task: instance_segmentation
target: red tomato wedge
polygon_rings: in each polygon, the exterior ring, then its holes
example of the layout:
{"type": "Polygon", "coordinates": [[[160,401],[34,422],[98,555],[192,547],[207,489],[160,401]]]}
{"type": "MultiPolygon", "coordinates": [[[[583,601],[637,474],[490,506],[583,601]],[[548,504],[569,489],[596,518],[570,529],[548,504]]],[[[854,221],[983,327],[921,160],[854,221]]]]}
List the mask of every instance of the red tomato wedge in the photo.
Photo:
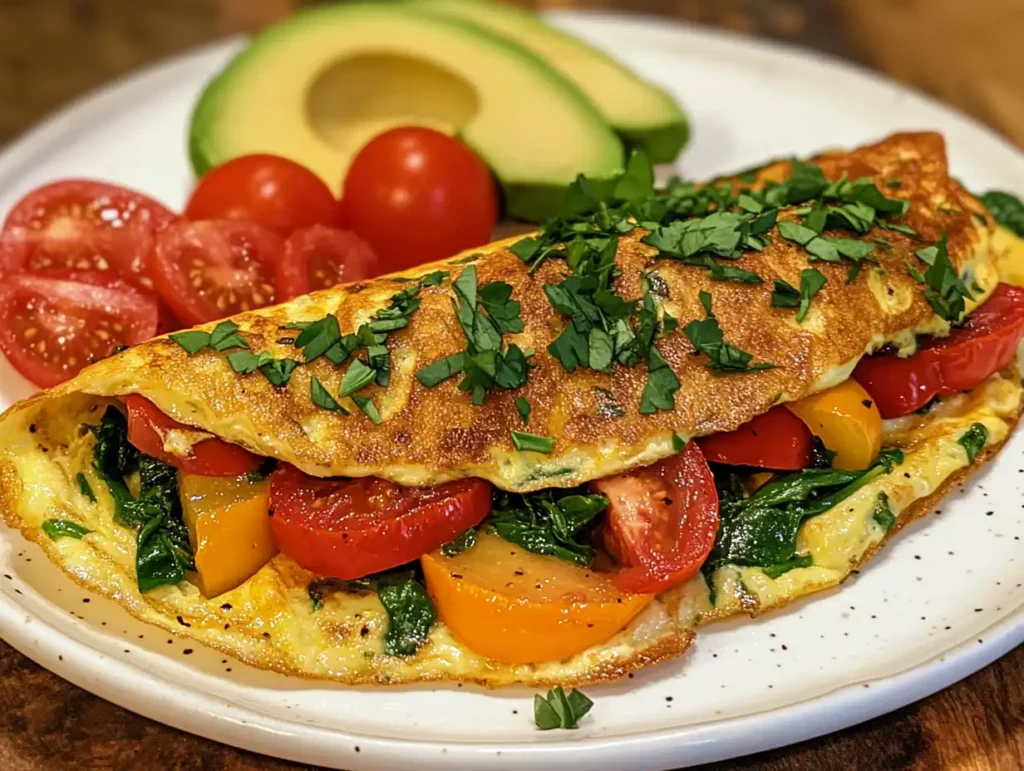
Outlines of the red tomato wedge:
{"type": "Polygon", "coordinates": [[[314,173],[289,159],[269,154],[254,154],[235,158],[207,172],[199,181],[186,207],[185,215],[191,220],[238,219],[256,222],[286,237],[295,230],[317,224],[331,226],[340,225],[340,206],[327,185],[314,173]]]}
{"type": "Polygon", "coordinates": [[[5,277],[0,285],[0,348],[15,368],[35,385],[45,388],[54,386],[71,378],[86,366],[111,354],[116,347],[142,342],[157,333],[158,305],[153,296],[105,273],[67,270],[49,272],[45,275],[22,274],[5,277]]]}
{"type": "Polygon", "coordinates": [[[908,358],[902,358],[894,354],[882,354],[863,358],[852,375],[873,398],[883,418],[893,418],[908,414],[924,406],[934,397],[949,395],[972,388],[1010,363],[1024,334],[1024,289],[1000,283],[985,303],[968,316],[962,327],[953,329],[947,337],[933,337],[922,340],[916,354],[908,358]]]}
{"type": "Polygon", "coordinates": [[[813,437],[805,423],[784,406],[776,406],[733,431],[702,437],[697,442],[706,460],[723,464],[749,466],[779,470],[800,470],[811,466],[813,437]]]}
{"type": "Polygon", "coordinates": [[[43,186],[30,193],[11,209],[0,234],[0,275],[56,269],[93,270],[111,271],[134,284],[151,288],[147,273],[147,259],[152,247],[153,233],[169,224],[176,216],[160,203],[140,193],[108,183],[85,180],[67,180],[43,186]]]}
{"type": "Polygon", "coordinates": [[[279,301],[284,301],[317,290],[329,288],[339,284],[363,280],[373,277],[379,273],[377,256],[368,244],[350,231],[320,226],[314,226],[294,232],[285,243],[284,255],[277,265],[275,278],[279,301]]]}
{"type": "Polygon", "coordinates": [[[312,477],[289,465],[281,465],[271,476],[272,531],[280,551],[304,568],[321,575],[344,579],[354,579],[410,562],[452,540],[468,528],[477,525],[491,510],[491,485],[479,479],[460,480],[433,487],[403,487],[377,478],[327,479],[312,477]]]}
{"type": "Polygon", "coordinates": [[[140,395],[134,394],[124,398],[128,414],[128,438],[130,443],[142,452],[158,459],[186,473],[203,476],[217,476],[234,477],[257,470],[263,462],[261,458],[241,447],[216,438],[206,438],[193,444],[190,453],[185,457],[165,451],[165,441],[169,431],[174,430],[197,433],[198,430],[180,423],[164,413],[154,404],[140,395]]]}
{"type": "Polygon", "coordinates": [[[591,487],[608,498],[609,504],[604,533],[604,545],[622,566],[615,578],[615,585],[620,591],[634,593],[655,593],[674,587],[695,575],[713,547],[719,521],[718,498],[713,476],[697,443],[689,442],[683,451],[651,466],[592,482],[591,487]]]}
{"type": "Polygon", "coordinates": [[[283,242],[274,232],[254,223],[228,220],[212,220],[193,222],[177,222],[157,234],[150,270],[157,291],[178,318],[188,324],[198,324],[273,304],[276,300],[276,291],[273,283],[275,268],[283,253],[283,242]]]}

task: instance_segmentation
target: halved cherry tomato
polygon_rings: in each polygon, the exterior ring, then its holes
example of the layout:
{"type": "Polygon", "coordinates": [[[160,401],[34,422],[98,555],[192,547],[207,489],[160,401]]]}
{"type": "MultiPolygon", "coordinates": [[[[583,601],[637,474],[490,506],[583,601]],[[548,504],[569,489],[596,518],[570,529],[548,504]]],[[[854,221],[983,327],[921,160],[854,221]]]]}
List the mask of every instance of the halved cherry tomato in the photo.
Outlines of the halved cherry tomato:
{"type": "Polygon", "coordinates": [[[836,453],[832,463],[835,468],[846,470],[865,469],[875,461],[881,448],[883,427],[881,415],[867,391],[851,378],[838,385],[786,405],[813,433],[821,439],[827,449],[836,453]]]}
{"type": "Polygon", "coordinates": [[[451,558],[436,550],[421,559],[426,585],[443,623],[474,651],[502,663],[517,664],[562,660],[611,638],[654,598],[652,594],[629,594],[618,591],[610,575],[555,558],[534,554],[495,535],[479,533],[475,546],[451,558]]]}
{"type": "Polygon", "coordinates": [[[811,466],[813,437],[806,424],[783,406],[776,406],[733,431],[714,434],[699,438],[697,442],[706,460],[731,465],[739,465],[780,470],[800,470],[811,466]]]}
{"type": "Polygon", "coordinates": [[[651,466],[592,482],[591,487],[608,498],[609,504],[604,533],[604,545],[622,566],[615,578],[615,585],[621,592],[656,593],[679,585],[697,572],[713,547],[719,520],[718,498],[713,476],[697,444],[690,441],[684,450],[651,466]]]}
{"type": "Polygon", "coordinates": [[[377,256],[369,245],[351,231],[320,226],[315,226],[294,232],[286,241],[284,254],[276,268],[276,285],[280,302],[317,290],[329,288],[339,284],[369,279],[379,273],[377,256]]]}
{"type": "Polygon", "coordinates": [[[150,268],[155,287],[162,298],[180,319],[188,324],[197,324],[273,304],[276,300],[276,292],[273,282],[275,268],[283,253],[283,242],[274,232],[255,223],[229,220],[175,223],[158,233],[150,268]]]}
{"type": "Polygon", "coordinates": [[[186,207],[185,214],[191,220],[236,219],[256,222],[286,237],[295,230],[313,225],[340,226],[340,209],[337,201],[326,184],[315,174],[301,165],[283,157],[269,154],[252,154],[233,159],[207,172],[199,181],[186,207]]]}
{"type": "Polygon", "coordinates": [[[389,130],[373,139],[355,157],[344,180],[342,212],[344,223],[372,246],[388,271],[397,271],[454,255],[460,251],[489,242],[498,217],[498,201],[495,186],[487,166],[464,144],[435,130],[415,126],[389,130]]]}
{"type": "Polygon", "coordinates": [[[894,354],[880,354],[863,358],[852,375],[870,394],[884,418],[893,418],[908,414],[922,407],[936,396],[944,396],[972,388],[1010,363],[1024,334],[1024,289],[1000,283],[988,300],[968,317],[962,327],[953,329],[946,338],[934,337],[922,340],[917,353],[909,358],[901,358],[894,354]]]}
{"type": "Polygon", "coordinates": [[[317,574],[343,579],[354,579],[410,562],[452,540],[468,528],[476,525],[491,511],[491,485],[479,479],[458,480],[433,487],[403,487],[378,478],[326,479],[309,476],[289,465],[281,465],[271,477],[272,532],[281,551],[301,566],[317,574]]]}
{"type": "Polygon", "coordinates": [[[168,447],[176,443],[184,444],[195,435],[204,433],[179,422],[162,412],[157,406],[141,395],[133,394],[125,397],[124,401],[128,412],[128,438],[130,443],[144,453],[160,460],[186,473],[203,476],[237,476],[257,470],[263,462],[261,458],[239,446],[214,437],[201,438],[190,446],[186,455],[179,454],[169,451],[168,447]],[[172,431],[181,432],[180,437],[173,437],[172,431]]]}
{"type": "Polygon", "coordinates": [[[146,265],[153,241],[153,233],[171,222],[176,216],[160,203],[140,193],[108,183],[85,180],[66,180],[37,188],[16,204],[7,217],[0,235],[0,277],[16,273],[56,269],[77,270],[110,270],[131,283],[150,288],[146,265]]]}
{"type": "Polygon", "coordinates": [[[38,387],[51,387],[71,378],[86,366],[109,355],[118,346],[136,344],[153,336],[157,330],[158,306],[152,295],[121,280],[95,271],[49,271],[47,275],[25,274],[6,276],[0,283],[0,349],[19,372],[38,387]]]}

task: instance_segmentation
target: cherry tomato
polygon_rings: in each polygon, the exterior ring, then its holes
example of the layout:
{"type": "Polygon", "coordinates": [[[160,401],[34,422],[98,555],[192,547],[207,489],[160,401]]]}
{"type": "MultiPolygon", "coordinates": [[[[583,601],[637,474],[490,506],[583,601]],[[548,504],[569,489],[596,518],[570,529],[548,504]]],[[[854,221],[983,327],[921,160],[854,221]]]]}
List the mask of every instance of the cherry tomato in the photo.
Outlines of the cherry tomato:
{"type": "Polygon", "coordinates": [[[263,459],[241,447],[216,438],[206,438],[193,444],[188,455],[180,456],[165,450],[165,442],[169,431],[176,430],[195,433],[199,430],[180,423],[159,410],[157,406],[142,396],[134,394],[124,398],[128,414],[128,441],[142,452],[158,459],[186,473],[202,476],[216,476],[235,477],[257,470],[263,459]]]}
{"type": "Polygon", "coordinates": [[[472,479],[451,482],[434,487],[406,488],[377,478],[325,479],[308,476],[290,465],[281,465],[271,476],[272,531],[280,551],[306,569],[321,575],[345,579],[354,579],[404,564],[438,548],[487,516],[491,507],[491,486],[482,480],[472,479]]]}
{"type": "Polygon", "coordinates": [[[781,470],[800,470],[811,466],[813,436],[803,421],[783,406],[776,406],[733,431],[714,434],[700,438],[697,442],[705,458],[709,461],[731,465],[738,465],[781,470]]]}
{"type": "Polygon", "coordinates": [[[462,143],[437,131],[424,128],[408,127],[390,130],[372,140],[355,157],[344,181],[342,208],[345,225],[355,231],[371,245],[389,271],[397,271],[451,256],[463,250],[489,242],[498,217],[498,200],[494,184],[486,165],[462,143]]]}
{"type": "Polygon", "coordinates": [[[615,585],[620,591],[634,593],[660,592],[681,584],[697,572],[713,547],[719,520],[718,498],[713,476],[697,444],[690,441],[683,451],[653,465],[590,483],[592,488],[609,498],[609,505],[604,532],[604,545],[622,567],[615,577],[615,585]]]}
{"type": "Polygon", "coordinates": [[[5,277],[0,285],[0,349],[19,372],[38,387],[51,387],[71,378],[86,366],[109,355],[118,346],[136,344],[153,336],[157,331],[158,307],[153,295],[98,271],[50,271],[45,275],[26,273],[5,277]]]}
{"type": "Polygon", "coordinates": [[[283,242],[275,233],[255,223],[230,220],[207,221],[175,223],[158,234],[151,262],[151,274],[157,291],[177,317],[188,324],[197,324],[273,304],[277,300],[273,279],[276,266],[283,254],[283,242]]]}
{"type": "Polygon", "coordinates": [[[326,184],[315,174],[301,165],[282,157],[268,154],[254,154],[235,158],[207,172],[199,181],[186,207],[185,216],[192,220],[237,219],[256,222],[286,237],[295,230],[313,225],[340,226],[340,209],[337,201],[326,184]]]}
{"type": "Polygon", "coordinates": [[[120,277],[134,284],[151,288],[146,269],[147,258],[151,250],[154,232],[164,227],[174,219],[173,213],[156,201],[132,190],[105,183],[86,180],[66,180],[37,188],[16,204],[9,214],[0,233],[0,275],[56,269],[113,271],[120,277]]]}
{"type": "Polygon", "coordinates": [[[317,290],[329,288],[339,284],[368,279],[378,274],[377,258],[371,247],[350,231],[320,226],[312,226],[295,232],[286,240],[283,258],[277,263],[275,280],[280,302],[317,290]]]}
{"type": "Polygon", "coordinates": [[[970,389],[1011,363],[1024,333],[1024,289],[1001,283],[985,303],[968,316],[963,326],[953,329],[947,337],[933,337],[922,340],[916,354],[906,359],[893,354],[880,354],[863,358],[854,372],[854,377],[873,398],[883,418],[893,418],[908,414],[926,405],[932,398],[970,389]]]}

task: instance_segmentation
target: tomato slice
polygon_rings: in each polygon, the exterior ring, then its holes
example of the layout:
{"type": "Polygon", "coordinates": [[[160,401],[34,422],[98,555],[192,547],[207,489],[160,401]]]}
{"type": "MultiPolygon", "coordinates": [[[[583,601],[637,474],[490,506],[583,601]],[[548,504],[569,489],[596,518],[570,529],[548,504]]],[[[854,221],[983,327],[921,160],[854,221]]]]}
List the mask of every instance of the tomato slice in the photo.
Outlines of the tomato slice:
{"type": "Polygon", "coordinates": [[[194,434],[200,431],[180,423],[162,412],[156,405],[140,395],[127,395],[124,400],[128,413],[128,438],[130,443],[142,452],[158,459],[186,473],[203,476],[238,476],[257,470],[261,465],[263,459],[239,446],[214,437],[203,439],[191,445],[189,453],[184,456],[172,453],[165,449],[169,432],[175,430],[194,434]]]}
{"type": "Polygon", "coordinates": [[[379,273],[377,256],[368,244],[350,231],[320,226],[315,226],[294,232],[286,241],[283,258],[277,263],[275,280],[280,302],[317,290],[329,288],[339,284],[363,280],[371,278],[379,273]]]}
{"type": "Polygon", "coordinates": [[[321,575],[344,579],[354,579],[410,562],[454,539],[465,530],[478,524],[491,510],[491,485],[479,479],[460,480],[433,487],[402,487],[379,478],[325,479],[309,476],[289,465],[281,465],[271,476],[272,531],[280,551],[306,569],[321,575]]]}
{"type": "Polygon", "coordinates": [[[256,223],[232,220],[210,220],[194,222],[177,222],[157,234],[150,270],[156,289],[178,318],[189,324],[197,324],[273,304],[277,300],[273,281],[275,266],[282,256],[283,242],[274,232],[256,223]]]}
{"type": "Polygon", "coordinates": [[[893,418],[908,414],[926,405],[932,398],[970,389],[1011,363],[1024,333],[1024,289],[1001,283],[985,303],[968,316],[963,326],[952,330],[947,337],[932,337],[922,341],[916,354],[908,358],[902,358],[894,354],[883,354],[866,357],[858,364],[853,376],[871,395],[884,418],[893,418]]]}
{"type": "Polygon", "coordinates": [[[592,482],[591,486],[610,500],[604,534],[604,545],[622,566],[615,578],[615,585],[620,591],[634,593],[660,592],[678,585],[694,575],[707,557],[714,543],[719,520],[718,498],[713,476],[696,442],[689,442],[683,451],[651,466],[592,482]]]}
{"type": "Polygon", "coordinates": [[[71,378],[86,366],[111,354],[116,347],[142,342],[157,333],[158,307],[153,296],[103,272],[51,271],[47,275],[25,274],[7,276],[0,287],[0,348],[15,368],[35,385],[45,388],[54,386],[71,378]]]}
{"type": "Polygon", "coordinates": [[[799,470],[813,466],[812,454],[813,436],[805,424],[784,406],[776,406],[733,431],[714,434],[698,439],[697,443],[706,460],[719,463],[782,470],[799,470]]]}
{"type": "Polygon", "coordinates": [[[153,287],[147,276],[147,259],[152,247],[153,233],[171,222],[176,216],[160,203],[138,192],[107,183],[85,180],[66,180],[37,188],[18,202],[8,215],[0,235],[0,275],[56,269],[94,270],[111,271],[131,283],[149,288],[153,287]]]}

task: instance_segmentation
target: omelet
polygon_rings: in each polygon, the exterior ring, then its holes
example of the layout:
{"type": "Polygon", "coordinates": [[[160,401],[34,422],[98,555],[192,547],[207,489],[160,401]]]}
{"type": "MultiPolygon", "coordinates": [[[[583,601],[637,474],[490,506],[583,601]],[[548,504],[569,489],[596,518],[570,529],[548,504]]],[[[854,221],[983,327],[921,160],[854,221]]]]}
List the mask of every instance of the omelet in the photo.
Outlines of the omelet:
{"type": "MultiPolygon", "coordinates": [[[[390,381],[360,389],[360,399],[331,397],[338,409],[323,409],[310,398],[317,384],[338,395],[344,371],[323,356],[294,370],[283,386],[253,371],[241,375],[217,349],[191,351],[168,337],[158,338],[96,363],[65,384],[29,398],[0,416],[0,513],[84,587],[115,600],[137,617],[261,667],[292,675],[354,684],[465,681],[490,685],[578,684],[612,679],[645,665],[683,654],[702,624],[734,613],[760,613],[840,582],[897,532],[999,449],[1015,426],[1021,409],[1021,380],[1014,366],[922,414],[885,422],[885,446],[902,448],[903,460],[831,509],[804,521],[798,532],[798,551],[813,560],[773,577],[762,568],[724,564],[656,597],[610,639],[563,660],[511,666],[473,652],[439,621],[413,656],[384,653],[388,617],[375,593],[331,584],[278,554],[237,587],[209,599],[189,580],[141,593],[135,573],[136,532],[114,523],[114,503],[91,461],[96,438],[85,427],[130,394],[140,394],[189,429],[174,438],[181,452],[210,434],[318,477],[378,477],[405,486],[426,486],[473,477],[515,493],[576,486],[657,462],[691,439],[735,429],[778,404],[797,401],[846,381],[861,357],[887,346],[908,352],[918,335],[944,335],[950,329],[906,267],[923,243],[944,240],[951,265],[972,287],[964,309],[969,313],[992,293],[1009,263],[1007,241],[981,205],[949,175],[941,135],[903,133],[851,152],[825,154],[814,159],[829,180],[869,178],[889,195],[912,202],[896,228],[872,232],[879,247],[860,275],[838,260],[813,263],[826,280],[798,323],[791,308],[773,307],[773,278],[797,288],[809,260],[804,248],[785,238],[772,238],[729,264],[765,278],[763,284],[717,281],[706,266],[659,258],[641,226],[617,238],[615,293],[630,302],[655,295],[659,320],[710,318],[705,292],[726,340],[764,370],[724,376],[709,369],[688,335],[666,329],[656,348],[680,383],[671,408],[643,411],[648,365],[568,370],[548,349],[565,324],[543,289],[564,280],[571,270],[560,258],[529,265],[512,249],[519,239],[500,241],[406,273],[337,287],[232,318],[251,350],[275,359],[296,359],[296,331],[332,313],[345,332],[368,322],[401,291],[415,286],[420,304],[404,326],[387,334],[390,381]],[[528,378],[515,389],[493,388],[477,405],[454,376],[427,387],[416,376],[424,367],[460,354],[467,345],[453,301],[453,282],[472,265],[480,282],[506,281],[520,307],[521,329],[505,335],[505,342],[529,353],[528,378]],[[516,446],[523,422],[519,399],[529,403],[529,433],[551,439],[550,452],[525,451],[516,446]],[[41,528],[47,519],[70,519],[91,531],[82,538],[49,538],[41,528]],[[981,446],[972,452],[961,439],[978,423],[984,427],[981,446]],[[874,515],[881,494],[888,502],[888,522],[874,515]]],[[[791,175],[792,162],[764,166],[745,182],[755,188],[791,175]]],[[[783,207],[780,222],[795,215],[783,207]]]]}

